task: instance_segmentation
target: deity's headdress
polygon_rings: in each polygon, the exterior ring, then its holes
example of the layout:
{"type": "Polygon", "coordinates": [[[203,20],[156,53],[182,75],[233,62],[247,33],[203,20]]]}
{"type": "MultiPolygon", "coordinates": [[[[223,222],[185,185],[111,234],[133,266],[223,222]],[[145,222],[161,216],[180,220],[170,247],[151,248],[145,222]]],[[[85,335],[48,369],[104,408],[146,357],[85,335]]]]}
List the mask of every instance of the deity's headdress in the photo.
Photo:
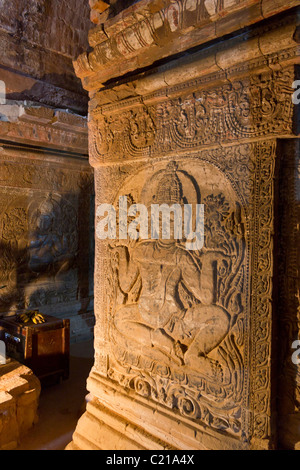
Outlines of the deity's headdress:
{"type": "Polygon", "coordinates": [[[200,204],[200,190],[195,180],[186,172],[179,169],[178,164],[174,161],[170,161],[165,168],[154,173],[146,183],[143,188],[140,199],[142,203],[148,207],[152,204],[165,204],[170,205],[177,204],[181,205],[190,203],[191,204],[200,204]]]}

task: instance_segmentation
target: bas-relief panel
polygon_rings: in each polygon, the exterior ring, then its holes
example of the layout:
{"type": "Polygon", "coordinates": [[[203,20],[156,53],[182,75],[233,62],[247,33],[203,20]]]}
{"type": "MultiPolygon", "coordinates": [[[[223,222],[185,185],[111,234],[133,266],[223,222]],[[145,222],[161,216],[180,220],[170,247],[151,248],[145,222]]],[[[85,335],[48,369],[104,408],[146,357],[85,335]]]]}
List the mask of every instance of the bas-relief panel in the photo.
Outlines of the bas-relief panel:
{"type": "Polygon", "coordinates": [[[1,242],[0,269],[0,284],[6,287],[1,290],[0,303],[0,310],[6,314],[15,312],[20,309],[37,307],[42,309],[46,306],[55,308],[68,302],[81,301],[87,303],[83,297],[89,298],[92,289],[88,285],[90,240],[89,225],[90,212],[92,208],[93,179],[90,171],[67,170],[58,166],[47,164],[12,163],[8,161],[0,162],[0,238],[1,242]],[[87,279],[82,279],[80,272],[87,273],[87,279]]]}
{"type": "Polygon", "coordinates": [[[143,104],[136,99],[127,102],[125,112],[118,104],[104,106],[98,116],[96,110],[94,119],[90,124],[90,163],[96,166],[102,162],[122,162],[128,159],[137,159],[163,155],[176,151],[191,151],[206,145],[218,145],[242,139],[257,139],[268,136],[286,135],[292,133],[293,104],[291,98],[293,91],[292,85],[295,75],[294,67],[289,67],[278,71],[263,73],[212,88],[207,88],[210,84],[195,80],[185,86],[181,85],[144,97],[143,104]]]}
{"type": "MultiPolygon", "coordinates": [[[[226,435],[233,437],[246,448],[269,448],[275,445],[274,427],[276,386],[273,382],[272,367],[277,358],[274,342],[276,283],[274,288],[274,247],[277,171],[275,167],[277,139],[293,136],[295,131],[293,124],[295,109],[292,102],[295,67],[282,65],[294,62],[296,50],[291,48],[279,53],[270,54],[223,71],[136,97],[97,107],[94,99],[89,126],[90,138],[90,162],[96,169],[97,205],[103,202],[117,204],[119,195],[127,195],[129,204],[136,202],[148,205],[149,201],[168,202],[167,194],[173,194],[172,202],[197,201],[205,204],[205,245],[199,252],[186,250],[185,244],[155,240],[96,242],[96,360],[91,382],[100,374],[99,385],[91,385],[92,393],[115,411],[126,417],[129,401],[137,411],[130,416],[142,423],[144,409],[153,408],[158,427],[172,440],[172,431],[163,426],[163,415],[171,416],[174,423],[188,423],[195,432],[195,441],[204,431],[218,436],[218,445],[226,435]],[[118,392],[123,391],[124,403],[115,405],[114,389],[118,392]]],[[[157,424],[143,422],[141,427],[151,434],[157,424]]]]}
{"type": "Polygon", "coordinates": [[[176,159],[152,160],[150,165],[139,164],[140,171],[124,165],[117,169],[96,169],[97,188],[105,188],[105,194],[115,194],[115,187],[120,187],[114,201],[116,208],[119,195],[127,195],[129,205],[135,202],[143,204],[177,202],[203,203],[205,208],[205,245],[201,251],[188,251],[183,243],[152,240],[98,242],[96,269],[96,306],[98,326],[107,341],[100,340],[104,364],[103,373],[122,386],[163,405],[184,416],[245,441],[251,435],[262,439],[270,437],[269,413],[270,409],[270,373],[268,363],[271,352],[271,314],[272,278],[271,266],[273,213],[272,206],[275,142],[269,141],[204,151],[176,159]],[[259,249],[259,256],[255,256],[255,249],[259,249]]]}

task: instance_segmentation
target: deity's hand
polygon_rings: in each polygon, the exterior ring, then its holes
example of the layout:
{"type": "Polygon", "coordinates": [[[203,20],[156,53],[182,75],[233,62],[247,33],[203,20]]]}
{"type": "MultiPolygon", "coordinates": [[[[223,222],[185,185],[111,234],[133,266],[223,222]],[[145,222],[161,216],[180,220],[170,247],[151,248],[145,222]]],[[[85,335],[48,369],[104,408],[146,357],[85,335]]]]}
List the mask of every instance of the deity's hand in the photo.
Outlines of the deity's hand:
{"type": "Polygon", "coordinates": [[[120,257],[118,251],[114,251],[111,256],[111,266],[113,270],[117,270],[119,267],[120,257]]]}
{"type": "Polygon", "coordinates": [[[184,363],[184,352],[182,344],[178,341],[175,341],[174,346],[173,345],[174,352],[176,356],[180,361],[181,365],[185,364],[184,363]]]}
{"type": "Polygon", "coordinates": [[[110,240],[109,247],[110,250],[113,251],[123,248],[127,248],[128,246],[128,242],[127,238],[126,240],[114,239],[116,240],[110,240]]]}

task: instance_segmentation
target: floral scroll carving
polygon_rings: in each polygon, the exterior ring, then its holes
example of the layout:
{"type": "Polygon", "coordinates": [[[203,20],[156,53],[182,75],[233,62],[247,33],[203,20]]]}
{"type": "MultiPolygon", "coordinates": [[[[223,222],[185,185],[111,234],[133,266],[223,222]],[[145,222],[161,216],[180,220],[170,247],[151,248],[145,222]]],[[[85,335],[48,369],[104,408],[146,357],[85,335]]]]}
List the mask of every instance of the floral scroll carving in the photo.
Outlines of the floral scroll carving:
{"type": "MultiPolygon", "coordinates": [[[[122,111],[121,105],[103,107],[101,116],[91,124],[92,137],[90,147],[90,158],[92,164],[110,161],[121,161],[125,159],[152,156],[178,150],[193,150],[202,145],[215,144],[245,138],[259,138],[269,135],[284,135],[292,132],[292,122],[293,108],[291,97],[293,90],[288,84],[292,84],[294,74],[293,67],[282,70],[253,76],[249,78],[220,86],[212,90],[198,87],[197,91],[188,92],[183,89],[180,97],[161,100],[157,103],[142,107],[139,100],[131,103],[131,111],[122,111]]],[[[168,90],[168,95],[172,96],[172,92],[179,94],[180,86],[168,90]]],[[[189,84],[194,90],[196,82],[189,84]]]]}

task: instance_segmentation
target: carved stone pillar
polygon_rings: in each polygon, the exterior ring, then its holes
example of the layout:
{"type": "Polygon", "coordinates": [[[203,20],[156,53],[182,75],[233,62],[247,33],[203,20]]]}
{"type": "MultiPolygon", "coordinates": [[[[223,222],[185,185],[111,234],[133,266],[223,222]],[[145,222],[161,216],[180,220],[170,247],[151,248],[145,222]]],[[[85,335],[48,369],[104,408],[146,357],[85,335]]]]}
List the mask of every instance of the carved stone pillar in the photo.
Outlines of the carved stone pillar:
{"type": "MultiPolygon", "coordinates": [[[[161,10],[155,2],[141,2],[104,24],[105,36],[100,26],[91,32],[92,53],[79,57],[75,67],[90,93],[90,162],[95,169],[96,207],[103,203],[113,204],[119,214],[119,196],[127,196],[128,205],[141,203],[148,207],[153,203],[205,204],[205,242],[202,250],[187,251],[185,243],[166,243],[162,240],[96,240],[95,303],[95,363],[88,380],[89,397],[86,412],[80,420],[69,449],[266,449],[277,446],[276,395],[277,335],[277,251],[277,205],[280,140],[295,136],[293,95],[297,54],[295,14],[286,15],[262,26],[255,26],[237,37],[165,62],[142,72],[138,70],[160,58],[172,55],[177,45],[179,50],[203,43],[210,38],[210,26],[220,36],[242,24],[223,20],[244,13],[244,26],[262,19],[251,4],[213,11],[213,2],[189,2],[177,1],[161,10]],[[130,70],[137,70],[135,75],[103,85],[107,79],[119,76],[130,70]]],[[[263,2],[266,16],[273,14],[271,2],[263,2]]]]}

